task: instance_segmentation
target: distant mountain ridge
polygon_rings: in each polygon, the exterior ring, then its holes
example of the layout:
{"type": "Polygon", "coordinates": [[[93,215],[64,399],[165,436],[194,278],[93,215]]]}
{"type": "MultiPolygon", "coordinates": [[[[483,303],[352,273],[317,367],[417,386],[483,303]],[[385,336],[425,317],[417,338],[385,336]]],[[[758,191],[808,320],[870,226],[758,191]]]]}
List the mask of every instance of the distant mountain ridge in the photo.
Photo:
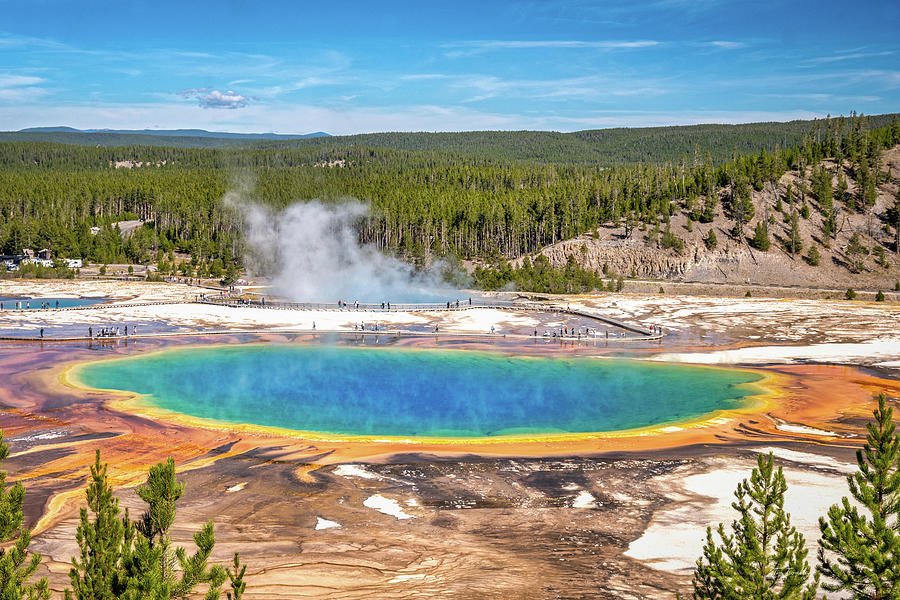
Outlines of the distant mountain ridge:
{"type": "Polygon", "coordinates": [[[319,137],[327,137],[331,135],[322,131],[304,134],[278,134],[270,132],[264,133],[249,133],[213,132],[201,129],[175,129],[171,130],[153,129],[131,130],[109,129],[105,128],[79,129],[66,126],[58,126],[54,127],[36,127],[21,129],[16,133],[96,133],[174,137],[206,137],[220,139],[271,140],[280,140],[303,139],[319,137]]]}

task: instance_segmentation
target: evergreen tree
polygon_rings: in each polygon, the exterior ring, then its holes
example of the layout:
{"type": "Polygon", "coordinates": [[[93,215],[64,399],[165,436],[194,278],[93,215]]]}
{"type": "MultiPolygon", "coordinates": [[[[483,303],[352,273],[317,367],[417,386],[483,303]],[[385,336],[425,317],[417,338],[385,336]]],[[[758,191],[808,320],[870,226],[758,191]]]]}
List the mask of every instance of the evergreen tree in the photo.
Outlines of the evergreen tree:
{"type": "Polygon", "coordinates": [[[718,241],[717,243],[717,238],[715,234],[714,229],[711,228],[708,233],[706,237],[704,238],[704,242],[708,250],[713,250],[717,247],[718,241]]]}
{"type": "Polygon", "coordinates": [[[850,261],[850,267],[853,272],[858,273],[864,269],[864,255],[868,253],[867,249],[862,245],[858,232],[854,232],[849,239],[846,250],[850,261]]]}
{"type": "Polygon", "coordinates": [[[90,467],[91,481],[87,490],[88,508],[80,509],[80,523],[76,532],[76,540],[81,551],[81,558],[73,558],[73,566],[69,574],[73,590],[66,590],[66,599],[76,598],[80,600],[115,600],[126,590],[120,569],[122,559],[130,550],[134,537],[135,530],[129,518],[128,511],[121,517],[118,503],[107,480],[107,465],[100,462],[100,451],[96,450],[95,464],[90,467]],[[93,522],[89,518],[88,507],[93,514],[93,522]]]}
{"type": "Polygon", "coordinates": [[[148,508],[136,526],[138,532],[132,552],[124,557],[123,565],[128,583],[126,592],[122,597],[128,600],[184,598],[194,593],[198,585],[208,585],[206,600],[219,599],[221,587],[226,578],[225,570],[220,566],[208,567],[208,560],[215,543],[212,520],[193,536],[198,551],[189,557],[183,547],[172,548],[170,530],[175,518],[175,503],[183,496],[184,484],[176,481],[174,461],[170,458],[165,462],[151,467],[147,482],[138,488],[137,495],[148,504],[148,508]]]}
{"type": "MultiPolygon", "coordinates": [[[[24,519],[22,509],[25,493],[24,487],[18,481],[7,489],[5,484],[7,472],[0,470],[0,543],[6,542],[16,537],[18,531],[18,537],[13,545],[5,548],[0,548],[0,600],[46,600],[50,598],[49,586],[45,577],[34,583],[28,583],[36,571],[41,561],[41,555],[34,553],[29,554],[28,549],[30,542],[30,530],[21,527],[24,519]]],[[[0,464],[9,456],[8,446],[3,441],[3,434],[0,430],[0,464]]]]}
{"type": "Polygon", "coordinates": [[[771,242],[769,237],[767,224],[764,220],[760,220],[757,224],[755,228],[754,236],[751,241],[751,245],[759,250],[766,251],[770,248],[771,242]]]}
{"type": "Polygon", "coordinates": [[[842,172],[839,176],[837,185],[836,185],[834,194],[836,199],[842,201],[846,201],[849,187],[846,177],[845,177],[842,172]]]}
{"type": "Polygon", "coordinates": [[[732,523],[732,534],[726,533],[724,524],[719,524],[716,532],[720,541],[716,542],[711,526],[707,530],[707,538],[702,557],[698,559],[693,582],[694,600],[812,600],[815,596],[818,576],[811,579],[804,538],[790,522],[790,516],[784,510],[784,496],[787,486],[781,467],[776,470],[771,452],[767,457],[760,454],[749,479],[740,483],[735,493],[736,501],[732,505],[741,517],[732,523]]]}
{"type": "Polygon", "coordinates": [[[130,523],[127,512],[120,518],[118,503],[107,480],[106,465],[100,463],[99,450],[91,470],[92,480],[87,490],[88,506],[95,518],[90,520],[87,509],[81,509],[81,521],[76,534],[81,553],[81,559],[74,559],[70,577],[74,592],[66,590],[66,598],[109,600],[173,600],[196,596],[198,586],[206,586],[205,600],[218,600],[222,586],[230,574],[235,599],[239,598],[246,586],[242,579],[246,568],[239,568],[235,554],[235,572],[227,571],[222,566],[209,566],[208,562],[215,542],[211,520],[193,536],[198,551],[189,556],[183,547],[174,548],[169,534],[175,518],[175,504],[183,495],[184,485],[176,480],[173,459],[151,467],[147,482],[138,488],[137,493],[148,505],[148,509],[136,523],[130,523]]]}
{"type": "Polygon", "coordinates": [[[878,406],[874,412],[874,422],[869,422],[866,445],[856,453],[859,471],[848,477],[850,494],[859,506],[851,504],[848,498],[844,497],[841,504],[831,506],[826,517],[820,518],[821,540],[818,554],[820,563],[818,570],[824,577],[823,587],[827,590],[849,593],[852,598],[860,600],[895,600],[900,597],[900,467],[900,441],[893,420],[893,410],[886,405],[886,399],[883,393],[878,396],[878,406]]]}
{"type": "Polygon", "coordinates": [[[820,254],[814,242],[810,246],[806,259],[811,266],[818,266],[820,263],[820,254]]]}
{"type": "Polygon", "coordinates": [[[228,600],[241,600],[243,594],[246,588],[246,584],[243,580],[246,570],[246,565],[240,564],[239,554],[235,552],[233,559],[233,568],[226,569],[227,575],[230,583],[231,591],[227,592],[226,595],[228,600]]]}

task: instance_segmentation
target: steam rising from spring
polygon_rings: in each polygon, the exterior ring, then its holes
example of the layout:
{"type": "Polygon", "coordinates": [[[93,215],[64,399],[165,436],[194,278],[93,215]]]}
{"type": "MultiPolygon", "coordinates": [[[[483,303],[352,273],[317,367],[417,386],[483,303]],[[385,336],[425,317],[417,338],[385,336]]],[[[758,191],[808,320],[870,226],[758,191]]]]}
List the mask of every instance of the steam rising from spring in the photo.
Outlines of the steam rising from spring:
{"type": "Polygon", "coordinates": [[[249,265],[253,274],[270,277],[272,291],[279,296],[298,302],[344,302],[378,303],[386,301],[401,303],[443,301],[460,296],[441,281],[439,264],[426,271],[416,271],[412,266],[380,252],[373,246],[360,243],[354,225],[370,214],[367,206],[355,200],[326,204],[317,200],[293,204],[278,212],[254,203],[236,202],[237,194],[228,194],[226,201],[239,209],[244,219],[245,237],[250,247],[249,265]]]}

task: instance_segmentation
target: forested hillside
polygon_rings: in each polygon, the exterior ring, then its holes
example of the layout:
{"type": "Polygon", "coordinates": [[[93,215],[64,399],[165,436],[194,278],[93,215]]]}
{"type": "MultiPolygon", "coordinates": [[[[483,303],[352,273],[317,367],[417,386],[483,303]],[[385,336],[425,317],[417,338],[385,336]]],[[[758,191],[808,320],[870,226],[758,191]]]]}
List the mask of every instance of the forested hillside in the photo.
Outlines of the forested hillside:
{"type": "MultiPolygon", "coordinates": [[[[820,140],[850,126],[856,117],[731,125],[711,124],[684,126],[598,129],[569,133],[538,131],[398,132],[337,136],[310,135],[316,137],[276,136],[282,139],[254,139],[249,135],[202,133],[193,136],[190,130],[181,131],[176,135],[135,131],[64,131],[36,130],[16,132],[0,132],[0,142],[40,142],[112,147],[149,145],[182,148],[242,148],[313,149],[332,150],[350,147],[383,148],[412,152],[450,153],[494,160],[603,165],[674,162],[699,152],[703,157],[708,153],[714,164],[718,165],[736,157],[798,146],[810,139],[820,140]]],[[[865,117],[869,127],[878,128],[889,125],[897,115],[887,114],[865,117]]]]}
{"type": "MultiPolygon", "coordinates": [[[[704,156],[708,153],[714,164],[718,165],[735,157],[802,145],[807,139],[820,140],[847,126],[846,119],[839,118],[830,120],[753,123],[736,125],[709,124],[686,126],[599,129],[567,133],[539,131],[493,131],[448,133],[402,132],[339,136],[287,142],[260,142],[264,147],[307,147],[332,148],[350,145],[389,148],[412,151],[448,151],[467,155],[507,160],[520,160],[545,163],[567,163],[608,165],[646,163],[674,162],[698,152],[704,156]]],[[[876,128],[890,125],[896,114],[867,117],[869,127],[876,128]]]]}
{"type": "MultiPolygon", "coordinates": [[[[371,215],[357,223],[361,240],[417,263],[448,255],[490,263],[515,258],[605,227],[622,227],[630,233],[641,228],[658,234],[646,244],[668,250],[678,247],[682,234],[668,227],[674,217],[701,224],[723,217],[736,224],[736,241],[753,225],[752,196],[777,184],[788,171],[806,170],[791,192],[791,201],[827,216],[834,207],[861,213],[872,208],[872,190],[885,183],[881,151],[900,143],[900,122],[874,129],[867,118],[831,120],[799,146],[756,153],[717,165],[710,152],[691,152],[671,161],[614,166],[554,163],[542,164],[441,152],[414,152],[359,147],[323,148],[192,149],[157,147],[93,147],[35,143],[0,143],[0,253],[15,253],[26,247],[52,249],[57,256],[82,257],[94,262],[170,262],[173,250],[191,254],[192,262],[183,269],[202,274],[218,272],[243,258],[239,216],[221,200],[229,189],[250,188],[247,198],[276,208],[315,198],[330,202],[355,197],[371,205],[371,215]],[[853,182],[835,202],[813,201],[818,173],[807,168],[837,156],[853,182]],[[124,238],[111,225],[117,221],[142,218],[146,224],[124,238]],[[102,227],[97,235],[90,233],[93,226],[102,227]]],[[[886,211],[878,213],[887,228],[895,227],[886,211]]]]}

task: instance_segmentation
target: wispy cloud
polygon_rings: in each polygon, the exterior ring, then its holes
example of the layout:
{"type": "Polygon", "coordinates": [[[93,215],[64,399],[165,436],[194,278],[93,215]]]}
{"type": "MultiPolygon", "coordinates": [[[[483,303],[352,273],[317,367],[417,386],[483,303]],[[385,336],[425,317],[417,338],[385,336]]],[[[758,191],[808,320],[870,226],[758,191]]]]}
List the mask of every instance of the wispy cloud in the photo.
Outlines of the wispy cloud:
{"type": "Polygon", "coordinates": [[[330,77],[308,76],[310,77],[305,77],[293,83],[289,88],[291,90],[298,90],[313,87],[336,85],[343,83],[343,79],[335,77],[330,77]]]}
{"type": "Polygon", "coordinates": [[[60,50],[70,48],[67,45],[54,40],[29,36],[16,35],[5,33],[0,35],[0,48],[44,48],[60,50]]]}
{"type": "Polygon", "coordinates": [[[473,55],[490,51],[528,49],[582,49],[615,50],[639,49],[660,46],[662,42],[654,40],[471,40],[446,43],[440,46],[449,50],[444,55],[449,58],[455,58],[473,55]]]}
{"type": "Polygon", "coordinates": [[[867,95],[839,95],[827,93],[797,93],[785,94],[771,93],[769,94],[760,94],[764,97],[815,101],[820,102],[877,102],[882,100],[881,96],[867,95]]]}
{"type": "Polygon", "coordinates": [[[402,75],[398,78],[403,81],[416,81],[439,80],[443,80],[451,78],[450,75],[438,73],[418,73],[416,74],[408,74],[402,75]]]}
{"type": "Polygon", "coordinates": [[[0,88],[9,88],[14,87],[35,85],[44,82],[44,78],[33,76],[29,76],[10,74],[0,74],[0,88]]]}
{"type": "Polygon", "coordinates": [[[484,40],[480,41],[460,42],[444,45],[448,47],[458,46],[491,49],[553,48],[591,48],[614,49],[644,48],[660,45],[661,42],[653,40],[637,40],[633,41],[625,40],[591,41],[575,40],[484,40]]]}
{"type": "Polygon", "coordinates": [[[806,60],[805,63],[810,65],[828,63],[839,62],[839,61],[888,56],[895,54],[895,51],[880,51],[878,52],[855,52],[830,56],[817,57],[806,60]]]}
{"type": "Polygon", "coordinates": [[[0,73],[0,101],[9,102],[22,102],[34,100],[46,94],[47,90],[37,85],[46,82],[43,78],[35,76],[12,74],[6,74],[0,73]]]}
{"type": "Polygon", "coordinates": [[[455,77],[449,87],[474,90],[475,95],[463,101],[470,103],[497,97],[512,98],[533,98],[556,99],[589,98],[595,100],[610,96],[620,97],[631,96],[653,96],[667,93],[665,87],[659,82],[648,80],[636,80],[617,79],[596,75],[567,78],[535,80],[513,79],[508,80],[486,74],[455,77]]]}
{"type": "Polygon", "coordinates": [[[706,45],[722,49],[737,49],[744,48],[748,45],[742,42],[719,40],[714,41],[706,42],[706,45]]]}

